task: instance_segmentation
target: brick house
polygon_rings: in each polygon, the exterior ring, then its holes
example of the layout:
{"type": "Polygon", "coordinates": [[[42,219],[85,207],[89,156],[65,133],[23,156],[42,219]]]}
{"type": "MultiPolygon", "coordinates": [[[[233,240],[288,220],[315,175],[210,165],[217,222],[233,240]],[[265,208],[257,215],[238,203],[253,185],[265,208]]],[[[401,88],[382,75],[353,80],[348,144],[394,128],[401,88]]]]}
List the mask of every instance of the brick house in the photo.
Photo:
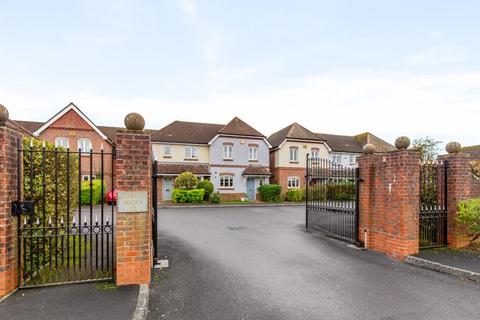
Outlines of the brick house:
{"type": "Polygon", "coordinates": [[[158,200],[171,200],[174,178],[183,172],[189,171],[195,174],[201,179],[209,179],[214,185],[214,192],[218,192],[222,200],[238,200],[242,198],[256,199],[256,189],[262,184],[269,182],[269,144],[266,137],[240,119],[235,116],[227,125],[176,121],[152,134],[152,146],[154,158],[158,163],[158,200]]]}
{"type": "Polygon", "coordinates": [[[309,154],[321,158],[328,159],[331,150],[326,141],[311,131],[296,123],[293,123],[268,137],[268,140],[272,146],[270,150],[270,169],[272,173],[271,183],[280,184],[284,193],[289,189],[305,188],[305,179],[306,155],[309,154]]]}
{"type": "MultiPolygon", "coordinates": [[[[69,103],[67,106],[45,122],[14,120],[15,123],[39,139],[55,144],[55,146],[68,148],[72,151],[82,150],[81,181],[89,181],[91,173],[92,175],[92,180],[101,178],[101,159],[99,155],[92,156],[92,172],[90,172],[89,151],[98,152],[103,148],[105,153],[111,153],[115,142],[116,127],[96,126],[74,103],[69,103]]],[[[111,156],[105,156],[103,165],[104,167],[104,177],[108,193],[111,189],[112,161],[111,156]]]]}
{"type": "Polygon", "coordinates": [[[281,185],[284,193],[289,189],[305,188],[306,155],[325,159],[329,159],[333,162],[348,167],[357,167],[357,157],[362,154],[363,145],[370,143],[374,144],[377,148],[377,152],[386,152],[395,150],[394,146],[372,134],[368,132],[353,136],[327,134],[321,133],[315,133],[296,123],[294,123],[271,135],[268,139],[273,148],[270,151],[270,169],[272,173],[272,177],[271,181],[281,185]]]}

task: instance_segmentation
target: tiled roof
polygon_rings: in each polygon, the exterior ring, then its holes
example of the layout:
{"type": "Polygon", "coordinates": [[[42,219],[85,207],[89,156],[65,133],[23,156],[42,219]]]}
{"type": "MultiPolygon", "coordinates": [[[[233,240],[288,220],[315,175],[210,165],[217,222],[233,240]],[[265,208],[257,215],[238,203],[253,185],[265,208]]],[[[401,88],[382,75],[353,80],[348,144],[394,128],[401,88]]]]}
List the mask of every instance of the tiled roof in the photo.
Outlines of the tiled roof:
{"type": "Polygon", "coordinates": [[[237,117],[234,117],[227,125],[192,122],[179,121],[175,121],[152,134],[152,141],[159,142],[182,143],[203,144],[207,144],[218,134],[246,136],[260,137],[264,137],[261,133],[256,130],[237,117]]]}
{"type": "Polygon", "coordinates": [[[300,125],[296,123],[294,123],[269,136],[268,139],[269,143],[271,144],[273,148],[278,147],[284,140],[289,139],[311,140],[314,141],[324,141],[314,133],[300,125]]]}
{"type": "Polygon", "coordinates": [[[226,134],[233,135],[248,136],[261,137],[265,137],[265,136],[255,129],[237,117],[236,117],[231,120],[231,121],[218,131],[219,134],[226,134]]]}
{"type": "Polygon", "coordinates": [[[158,167],[157,172],[159,175],[164,174],[179,174],[183,172],[191,172],[195,174],[201,174],[208,175],[210,174],[209,165],[207,164],[195,164],[173,163],[158,163],[158,167]]]}
{"type": "Polygon", "coordinates": [[[208,144],[218,133],[225,125],[191,122],[175,121],[152,134],[152,141],[160,142],[183,143],[204,144],[208,144]]]}
{"type": "MultiPolygon", "coordinates": [[[[31,121],[13,120],[13,122],[19,125],[32,134],[36,131],[44,124],[43,122],[31,121]]],[[[123,129],[125,128],[106,126],[97,126],[98,129],[108,137],[111,141],[115,142],[116,138],[116,131],[119,129],[123,129]]],[[[144,129],[148,132],[153,133],[157,131],[149,129],[144,129]]]]}
{"type": "Polygon", "coordinates": [[[362,153],[362,145],[358,142],[354,136],[338,135],[319,133],[318,132],[317,136],[322,139],[326,141],[326,142],[333,152],[341,152],[358,153],[362,153]]]}
{"type": "Polygon", "coordinates": [[[247,176],[270,176],[271,174],[265,167],[257,165],[250,165],[243,171],[242,175],[247,176]]]}
{"type": "Polygon", "coordinates": [[[32,133],[39,129],[44,123],[44,122],[31,121],[13,120],[16,123],[21,126],[25,129],[31,133],[32,133]]]}
{"type": "Polygon", "coordinates": [[[470,154],[470,156],[471,160],[475,161],[480,160],[480,145],[473,145],[475,146],[471,146],[463,147],[462,150],[464,152],[470,154]]]}
{"type": "Polygon", "coordinates": [[[370,143],[376,146],[376,151],[379,152],[387,152],[396,150],[396,149],[393,145],[378,137],[368,132],[366,132],[355,136],[355,139],[359,142],[362,147],[366,144],[370,143]]]}

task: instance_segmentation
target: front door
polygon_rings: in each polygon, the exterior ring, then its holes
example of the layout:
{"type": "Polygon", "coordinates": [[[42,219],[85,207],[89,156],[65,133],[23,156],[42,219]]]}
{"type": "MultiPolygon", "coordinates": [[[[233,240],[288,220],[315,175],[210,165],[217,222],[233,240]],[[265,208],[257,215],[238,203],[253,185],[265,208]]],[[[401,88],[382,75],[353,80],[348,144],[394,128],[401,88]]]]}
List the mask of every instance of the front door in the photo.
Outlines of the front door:
{"type": "Polygon", "coordinates": [[[162,194],[162,198],[165,202],[166,201],[172,200],[173,182],[173,179],[168,177],[164,177],[162,183],[163,189],[162,194]]]}
{"type": "Polygon", "coordinates": [[[255,188],[255,180],[252,178],[248,178],[247,181],[247,194],[248,200],[255,200],[255,193],[256,195],[255,188]]]}

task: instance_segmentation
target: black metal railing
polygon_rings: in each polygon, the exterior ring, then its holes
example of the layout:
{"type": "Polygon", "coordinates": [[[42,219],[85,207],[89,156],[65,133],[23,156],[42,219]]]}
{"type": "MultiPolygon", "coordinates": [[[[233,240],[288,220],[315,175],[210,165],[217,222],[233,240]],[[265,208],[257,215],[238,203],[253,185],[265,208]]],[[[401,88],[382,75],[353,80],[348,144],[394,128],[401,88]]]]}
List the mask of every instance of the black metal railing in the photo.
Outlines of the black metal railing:
{"type": "Polygon", "coordinates": [[[106,204],[105,193],[114,190],[114,173],[115,151],[114,146],[111,152],[104,152],[103,147],[98,151],[72,151],[67,148],[57,148],[33,139],[29,141],[19,142],[18,154],[19,168],[18,176],[20,189],[18,203],[33,203],[32,210],[25,211],[18,215],[19,259],[21,269],[19,276],[19,287],[28,287],[77,282],[104,280],[113,280],[115,273],[114,196],[110,205],[106,204]]]}
{"type": "Polygon", "coordinates": [[[420,165],[420,199],[419,222],[419,246],[421,249],[447,246],[447,204],[448,190],[447,186],[448,180],[448,163],[444,160],[436,160],[434,161],[422,162],[420,165]]]}
{"type": "Polygon", "coordinates": [[[327,159],[317,158],[313,158],[307,155],[306,176],[306,226],[320,231],[329,236],[359,245],[358,227],[359,223],[359,169],[354,167],[347,167],[336,163],[327,159]]]}

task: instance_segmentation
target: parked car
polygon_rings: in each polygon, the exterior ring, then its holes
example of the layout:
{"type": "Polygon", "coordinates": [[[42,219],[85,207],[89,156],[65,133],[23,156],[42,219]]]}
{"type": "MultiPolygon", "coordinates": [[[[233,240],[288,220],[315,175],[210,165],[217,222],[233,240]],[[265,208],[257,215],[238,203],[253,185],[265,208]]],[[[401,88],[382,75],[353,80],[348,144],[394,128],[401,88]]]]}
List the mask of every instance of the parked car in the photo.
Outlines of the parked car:
{"type": "Polygon", "coordinates": [[[114,190],[107,193],[105,197],[106,202],[110,205],[111,203],[116,204],[118,199],[118,196],[117,189],[114,189],[114,190]]]}

